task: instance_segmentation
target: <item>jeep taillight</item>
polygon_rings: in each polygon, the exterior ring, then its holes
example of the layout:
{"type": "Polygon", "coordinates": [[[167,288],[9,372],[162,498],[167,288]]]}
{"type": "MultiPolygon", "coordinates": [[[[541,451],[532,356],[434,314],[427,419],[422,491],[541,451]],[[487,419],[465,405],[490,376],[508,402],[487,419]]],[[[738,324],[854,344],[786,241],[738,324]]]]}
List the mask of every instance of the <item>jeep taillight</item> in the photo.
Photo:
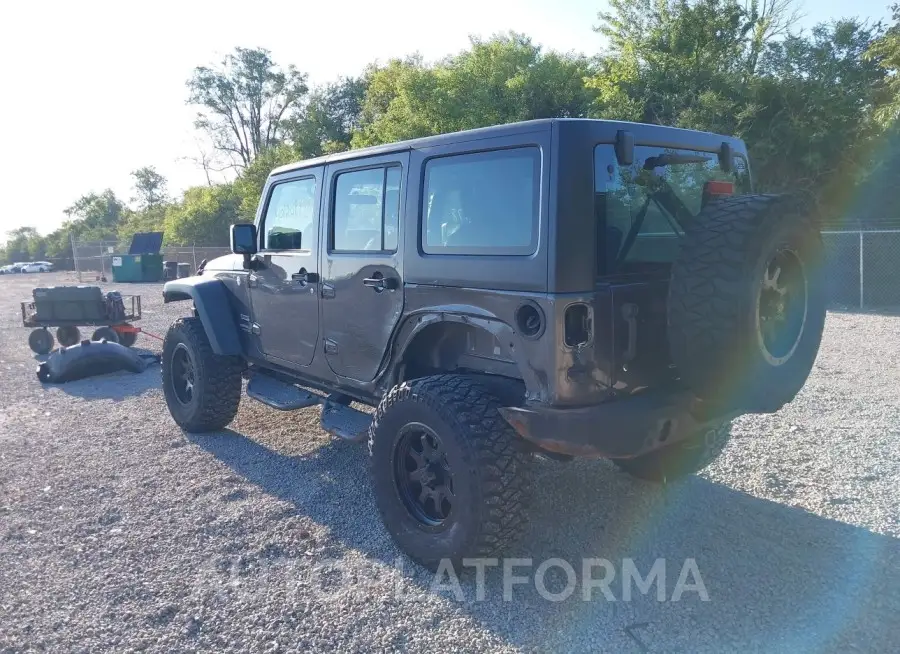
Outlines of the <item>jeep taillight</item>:
{"type": "Polygon", "coordinates": [[[577,303],[567,306],[564,316],[564,340],[566,345],[570,347],[577,347],[588,343],[591,339],[591,323],[590,310],[587,304],[580,303],[577,303]]]}
{"type": "Polygon", "coordinates": [[[734,183],[726,181],[706,181],[704,188],[704,193],[711,196],[729,196],[734,194],[734,183]]]}

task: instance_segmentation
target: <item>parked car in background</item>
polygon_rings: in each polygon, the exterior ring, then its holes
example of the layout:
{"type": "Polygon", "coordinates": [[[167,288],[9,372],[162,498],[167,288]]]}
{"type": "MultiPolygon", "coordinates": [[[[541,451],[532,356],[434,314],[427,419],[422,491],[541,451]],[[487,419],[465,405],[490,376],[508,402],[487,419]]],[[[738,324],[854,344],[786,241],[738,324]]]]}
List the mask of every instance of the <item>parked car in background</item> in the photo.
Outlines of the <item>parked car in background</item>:
{"type": "Polygon", "coordinates": [[[49,272],[52,268],[52,264],[45,262],[30,262],[24,264],[21,268],[20,272],[27,273],[42,273],[49,272]]]}

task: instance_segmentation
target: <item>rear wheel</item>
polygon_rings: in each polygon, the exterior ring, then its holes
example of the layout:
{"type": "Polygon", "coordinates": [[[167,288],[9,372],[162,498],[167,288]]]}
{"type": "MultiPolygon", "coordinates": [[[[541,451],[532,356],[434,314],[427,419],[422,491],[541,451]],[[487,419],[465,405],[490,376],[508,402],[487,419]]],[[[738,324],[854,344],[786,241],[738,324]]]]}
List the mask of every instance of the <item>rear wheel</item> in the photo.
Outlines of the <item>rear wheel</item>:
{"type": "Polygon", "coordinates": [[[493,556],[519,537],[526,523],[525,496],[530,477],[530,461],[520,439],[498,413],[499,402],[482,385],[464,376],[440,375],[407,382],[393,388],[381,401],[369,431],[370,464],[376,501],[386,527],[400,549],[418,563],[433,570],[445,559],[457,566],[463,558],[493,556]]]}
{"type": "Polygon", "coordinates": [[[732,424],[728,421],[711,427],[685,440],[631,459],[617,459],[613,461],[617,467],[634,477],[648,481],[659,482],[673,481],[699,471],[711,464],[722,452],[730,439],[730,428],[732,424]]]}
{"type": "Polygon", "coordinates": [[[221,430],[234,419],[240,402],[242,361],[239,357],[217,355],[213,352],[201,321],[197,318],[183,318],[176,321],[169,329],[164,340],[162,360],[163,391],[170,413],[177,424],[187,432],[197,433],[221,430]]]}
{"type": "MultiPolygon", "coordinates": [[[[126,347],[132,347],[136,342],[138,333],[131,331],[116,331],[119,339],[119,343],[126,347]]],[[[133,328],[133,326],[129,324],[124,325],[124,327],[133,328]]]]}
{"type": "Polygon", "coordinates": [[[29,345],[33,352],[39,355],[45,355],[49,353],[53,346],[53,336],[46,328],[37,328],[32,331],[29,336],[29,345]]]}
{"type": "Polygon", "coordinates": [[[91,337],[91,341],[100,341],[105,340],[108,342],[119,343],[119,335],[113,328],[106,326],[98,328],[94,331],[91,337]]]}
{"type": "Polygon", "coordinates": [[[64,347],[68,347],[77,344],[80,340],[80,331],[77,326],[66,325],[58,328],[56,333],[57,341],[64,347]]]}

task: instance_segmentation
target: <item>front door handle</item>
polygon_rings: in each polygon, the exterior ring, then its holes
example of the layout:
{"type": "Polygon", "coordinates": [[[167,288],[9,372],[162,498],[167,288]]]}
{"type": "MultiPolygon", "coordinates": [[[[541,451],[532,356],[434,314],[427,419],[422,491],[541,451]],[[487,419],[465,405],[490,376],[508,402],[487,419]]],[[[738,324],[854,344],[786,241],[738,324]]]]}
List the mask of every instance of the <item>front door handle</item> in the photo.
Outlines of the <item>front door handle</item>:
{"type": "Polygon", "coordinates": [[[319,280],[319,275],[316,273],[307,272],[305,269],[301,269],[300,271],[291,275],[291,279],[294,281],[298,281],[304,283],[317,283],[319,280]]]}

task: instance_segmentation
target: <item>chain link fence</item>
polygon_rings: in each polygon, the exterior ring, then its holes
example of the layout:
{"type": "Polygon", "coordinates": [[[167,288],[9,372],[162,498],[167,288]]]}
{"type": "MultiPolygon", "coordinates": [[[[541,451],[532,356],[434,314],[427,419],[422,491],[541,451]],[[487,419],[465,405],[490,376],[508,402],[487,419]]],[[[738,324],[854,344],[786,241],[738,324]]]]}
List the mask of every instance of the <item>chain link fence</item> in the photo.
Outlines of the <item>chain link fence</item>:
{"type": "Polygon", "coordinates": [[[852,308],[871,309],[900,308],[900,230],[873,230],[869,231],[826,231],[822,233],[826,256],[824,268],[830,306],[837,308],[852,308]]]}
{"type": "MultiPolygon", "coordinates": [[[[116,241],[82,241],[72,240],[72,266],[79,282],[86,282],[112,279],[112,265],[114,256],[120,256],[128,252],[129,244],[116,241]]],[[[188,246],[168,246],[160,249],[163,260],[190,264],[190,271],[196,271],[201,262],[230,253],[230,247],[196,245],[188,246]]]]}
{"type": "MultiPolygon", "coordinates": [[[[900,308],[900,230],[875,230],[871,231],[826,231],[822,233],[826,256],[824,270],[828,292],[829,305],[834,308],[858,308],[867,309],[900,308]]],[[[127,252],[129,245],[111,241],[73,241],[73,256],[72,265],[81,283],[112,278],[112,256],[127,252]]],[[[165,247],[160,250],[164,260],[190,264],[191,271],[196,271],[201,262],[230,253],[229,247],[198,245],[165,247]]]]}

